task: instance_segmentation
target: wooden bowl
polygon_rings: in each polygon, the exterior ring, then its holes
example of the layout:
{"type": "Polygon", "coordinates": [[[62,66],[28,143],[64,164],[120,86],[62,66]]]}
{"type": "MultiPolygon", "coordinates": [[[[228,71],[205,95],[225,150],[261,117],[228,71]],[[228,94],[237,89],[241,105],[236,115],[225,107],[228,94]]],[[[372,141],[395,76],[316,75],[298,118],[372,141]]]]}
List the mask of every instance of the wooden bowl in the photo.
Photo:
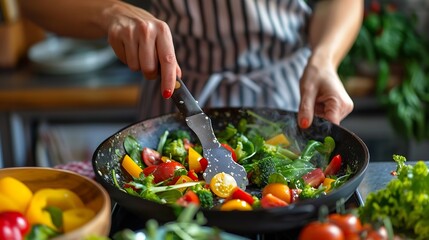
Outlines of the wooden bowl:
{"type": "Polygon", "coordinates": [[[93,180],[89,178],[70,171],[58,169],[39,167],[16,167],[14,168],[6,168],[0,169],[0,178],[8,176],[16,178],[25,184],[34,192],[43,188],[66,188],[72,191],[78,195],[86,206],[96,212],[95,217],[83,226],[68,233],[62,235],[56,238],[61,240],[82,239],[87,235],[108,236],[110,230],[111,220],[111,201],[107,192],[103,187],[93,180]]]}

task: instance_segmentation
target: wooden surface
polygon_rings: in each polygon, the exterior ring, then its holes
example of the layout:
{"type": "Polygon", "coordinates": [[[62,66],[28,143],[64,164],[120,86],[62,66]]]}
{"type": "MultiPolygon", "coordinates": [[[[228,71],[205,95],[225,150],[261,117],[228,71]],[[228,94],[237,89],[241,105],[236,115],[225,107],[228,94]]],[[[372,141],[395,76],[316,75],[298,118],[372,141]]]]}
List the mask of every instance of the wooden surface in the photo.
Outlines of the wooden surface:
{"type": "Polygon", "coordinates": [[[50,110],[61,109],[59,110],[74,109],[103,108],[137,107],[139,99],[139,86],[135,85],[129,85],[127,86],[95,88],[74,87],[66,88],[45,88],[5,90],[1,89],[0,92],[0,110],[4,111],[27,110],[50,110]]]}
{"type": "Polygon", "coordinates": [[[15,111],[62,110],[74,109],[83,110],[118,108],[133,108],[138,107],[142,77],[140,72],[132,72],[124,65],[115,63],[97,71],[74,74],[46,74],[40,73],[29,63],[18,68],[12,69],[0,69],[0,111],[6,111],[11,112],[15,111]]]}

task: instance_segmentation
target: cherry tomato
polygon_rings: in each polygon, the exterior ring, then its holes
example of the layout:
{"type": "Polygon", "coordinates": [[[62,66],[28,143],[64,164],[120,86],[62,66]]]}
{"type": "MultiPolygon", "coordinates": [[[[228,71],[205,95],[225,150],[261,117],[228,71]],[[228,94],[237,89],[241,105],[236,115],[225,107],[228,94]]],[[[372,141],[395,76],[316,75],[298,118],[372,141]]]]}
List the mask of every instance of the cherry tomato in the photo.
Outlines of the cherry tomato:
{"type": "Polygon", "coordinates": [[[324,173],[323,173],[322,169],[318,168],[315,169],[309,172],[302,177],[306,184],[308,184],[313,187],[317,187],[316,188],[324,181],[325,177],[324,173]]]}
{"type": "Polygon", "coordinates": [[[237,199],[231,199],[222,204],[220,210],[225,211],[239,210],[240,211],[248,211],[252,210],[252,206],[247,202],[243,200],[237,199]]]}
{"type": "Polygon", "coordinates": [[[160,153],[150,148],[145,147],[142,151],[142,158],[146,166],[158,165],[158,164],[162,163],[161,157],[162,157],[160,153]]]}
{"type": "Polygon", "coordinates": [[[291,195],[291,191],[288,185],[280,183],[270,183],[263,188],[262,192],[262,196],[264,196],[268,194],[271,194],[284,201],[289,204],[289,202],[290,204],[292,199],[291,195]]]}
{"type": "Polygon", "coordinates": [[[262,207],[265,208],[271,208],[287,206],[288,204],[288,203],[284,201],[270,193],[267,194],[261,198],[260,202],[262,207]]]}
{"type": "Polygon", "coordinates": [[[342,161],[341,155],[338,154],[333,157],[328,165],[324,171],[324,175],[326,176],[330,176],[334,175],[338,173],[341,167],[342,161]]]}
{"type": "Polygon", "coordinates": [[[143,172],[145,176],[149,176],[148,175],[153,173],[156,169],[158,167],[157,165],[153,165],[148,167],[147,167],[143,169],[143,172]]]}
{"type": "Polygon", "coordinates": [[[233,191],[233,192],[231,196],[232,199],[239,199],[245,201],[249,204],[252,205],[254,202],[254,200],[251,194],[248,193],[244,190],[238,187],[233,191]]]}
{"type": "Polygon", "coordinates": [[[362,229],[362,225],[360,219],[356,216],[352,214],[345,214],[333,213],[328,216],[329,223],[330,222],[336,225],[341,229],[344,234],[345,238],[350,239],[352,235],[353,236],[358,234],[362,229]]]}
{"type": "Polygon", "coordinates": [[[236,163],[237,161],[237,157],[235,152],[233,148],[227,144],[225,143],[221,143],[221,145],[229,151],[231,152],[232,158],[236,163]]]}
{"type": "Polygon", "coordinates": [[[314,221],[306,225],[301,231],[299,235],[299,240],[315,240],[319,239],[328,240],[344,240],[345,238],[344,234],[343,233],[339,227],[334,224],[327,222],[314,221]]]}
{"type": "Polygon", "coordinates": [[[237,183],[233,177],[229,174],[223,172],[219,172],[221,173],[218,173],[214,176],[213,177],[210,183],[210,189],[211,189],[213,193],[222,198],[226,198],[230,196],[237,186],[237,183]]]}
{"type": "Polygon", "coordinates": [[[382,227],[377,228],[377,229],[370,225],[370,224],[366,224],[362,227],[363,229],[363,235],[362,233],[363,238],[361,239],[370,240],[388,240],[388,234],[386,228],[382,226],[382,227]]]}
{"type": "Polygon", "coordinates": [[[179,198],[176,202],[178,204],[185,207],[189,205],[190,204],[200,205],[200,201],[197,194],[191,190],[188,190],[183,196],[179,198]]]}
{"type": "Polygon", "coordinates": [[[8,212],[4,212],[0,213],[0,239],[10,239],[17,240],[22,239],[25,234],[29,232],[30,228],[29,222],[28,221],[24,216],[22,213],[13,211],[6,211],[8,212]]]}
{"type": "MultiPolygon", "coordinates": [[[[174,177],[174,172],[179,169],[184,169],[185,167],[181,164],[178,162],[174,161],[170,161],[168,162],[164,162],[159,164],[155,170],[151,173],[154,175],[154,182],[157,183],[161,182],[174,177]]],[[[170,181],[170,182],[166,184],[174,184],[174,181],[170,181]]]]}

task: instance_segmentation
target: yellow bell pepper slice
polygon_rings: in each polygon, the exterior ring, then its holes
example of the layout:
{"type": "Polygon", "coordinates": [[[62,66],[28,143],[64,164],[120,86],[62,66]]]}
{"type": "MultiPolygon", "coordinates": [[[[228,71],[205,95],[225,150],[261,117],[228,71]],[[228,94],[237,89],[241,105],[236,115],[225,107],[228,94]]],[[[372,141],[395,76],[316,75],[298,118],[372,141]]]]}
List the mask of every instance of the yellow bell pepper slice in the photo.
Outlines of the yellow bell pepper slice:
{"type": "Polygon", "coordinates": [[[138,178],[143,171],[142,168],[139,167],[129,155],[125,155],[122,162],[122,165],[124,168],[129,174],[135,178],[138,178]]]}
{"type": "MultiPolygon", "coordinates": [[[[33,196],[33,192],[22,182],[12,177],[4,177],[0,179],[0,194],[5,197],[9,198],[13,203],[15,205],[19,208],[15,210],[25,214],[27,207],[31,200],[33,196]]],[[[5,201],[3,197],[2,199],[3,199],[1,202],[5,201]]],[[[6,206],[2,206],[0,209],[5,207],[6,206]]]]}
{"type": "Polygon", "coordinates": [[[274,145],[281,145],[286,147],[290,145],[290,143],[287,137],[282,133],[281,133],[267,140],[266,141],[267,144],[274,145]]]}
{"type": "Polygon", "coordinates": [[[191,147],[189,147],[188,154],[188,160],[189,170],[193,170],[197,173],[198,173],[202,172],[202,168],[200,163],[199,161],[202,157],[196,150],[191,147]]]}
{"type": "Polygon", "coordinates": [[[63,229],[64,233],[66,233],[78,228],[82,226],[88,222],[95,216],[95,212],[91,209],[87,208],[72,208],[74,209],[70,209],[63,212],[63,229]]]}
{"type": "Polygon", "coordinates": [[[327,188],[323,191],[327,193],[328,192],[331,190],[331,185],[334,181],[335,183],[335,179],[329,178],[325,178],[322,184],[322,185],[326,187],[327,188]]]}
{"type": "Polygon", "coordinates": [[[48,211],[44,210],[48,206],[60,208],[64,212],[65,210],[84,207],[84,204],[77,194],[67,189],[62,188],[58,189],[44,188],[46,189],[41,189],[36,192],[35,193],[30,203],[26,213],[26,217],[31,225],[36,224],[43,224],[48,226],[54,229],[58,230],[53,223],[51,219],[51,216],[48,211]]]}

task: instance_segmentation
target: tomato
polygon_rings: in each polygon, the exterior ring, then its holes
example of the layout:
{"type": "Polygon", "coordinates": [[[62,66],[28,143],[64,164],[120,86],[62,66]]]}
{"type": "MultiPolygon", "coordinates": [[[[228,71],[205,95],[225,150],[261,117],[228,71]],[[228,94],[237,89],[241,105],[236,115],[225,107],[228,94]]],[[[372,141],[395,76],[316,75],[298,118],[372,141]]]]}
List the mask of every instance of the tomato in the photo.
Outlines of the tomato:
{"type": "Polygon", "coordinates": [[[227,144],[225,143],[221,143],[221,145],[225,148],[230,152],[231,152],[232,158],[236,163],[237,161],[237,157],[235,152],[233,148],[227,144]]]}
{"type": "Polygon", "coordinates": [[[16,240],[23,239],[23,236],[26,234],[30,231],[30,225],[28,221],[24,216],[22,213],[13,211],[8,211],[6,212],[1,212],[0,215],[0,239],[11,239],[16,240]]]}
{"type": "Polygon", "coordinates": [[[162,163],[161,157],[162,157],[160,153],[150,148],[145,147],[142,151],[142,158],[146,166],[158,165],[158,164],[162,163]]]}
{"type": "MultiPolygon", "coordinates": [[[[152,173],[154,176],[154,182],[157,183],[161,182],[174,177],[174,172],[179,169],[184,169],[185,167],[181,164],[179,162],[173,161],[169,161],[171,162],[166,162],[160,163],[157,167],[152,173]]],[[[173,184],[174,182],[172,181],[168,183],[166,184],[173,184]]]]}
{"type": "Polygon", "coordinates": [[[148,167],[147,167],[143,169],[143,172],[145,176],[149,176],[148,175],[153,173],[156,169],[158,167],[157,165],[153,165],[148,167]]]}
{"type": "Polygon", "coordinates": [[[345,238],[344,234],[343,233],[339,227],[334,224],[327,222],[314,221],[306,225],[301,231],[299,235],[299,240],[314,240],[318,239],[329,240],[344,240],[345,238]]]}
{"type": "Polygon", "coordinates": [[[247,202],[243,200],[239,199],[231,199],[222,204],[222,205],[219,210],[226,211],[238,210],[241,211],[248,211],[252,210],[252,206],[247,202]]]}
{"type": "Polygon", "coordinates": [[[200,159],[199,162],[201,165],[202,172],[204,172],[208,165],[208,163],[207,159],[205,159],[204,157],[200,159]]]}
{"type": "Polygon", "coordinates": [[[362,229],[362,225],[360,219],[356,216],[352,214],[345,214],[333,213],[328,216],[328,221],[336,225],[341,229],[344,234],[345,238],[350,239],[351,239],[351,236],[356,236],[362,229]]]}
{"type": "Polygon", "coordinates": [[[197,181],[199,180],[198,176],[195,172],[194,170],[189,170],[187,176],[193,180],[193,181],[197,181]]]}
{"type": "Polygon", "coordinates": [[[292,190],[291,188],[291,203],[292,203],[296,202],[299,198],[299,194],[303,191],[300,189],[293,188],[292,190]]]}
{"type": "Polygon", "coordinates": [[[270,193],[267,194],[261,198],[260,203],[261,201],[261,206],[264,208],[271,208],[287,206],[288,204],[288,203],[284,201],[270,193]]]}
{"type": "Polygon", "coordinates": [[[179,198],[176,202],[178,204],[185,207],[189,205],[190,204],[200,205],[200,201],[197,194],[191,190],[188,190],[183,196],[179,198]]]}
{"type": "Polygon", "coordinates": [[[214,176],[213,177],[210,183],[210,189],[211,189],[213,193],[222,198],[226,198],[230,196],[237,186],[237,183],[233,177],[229,174],[223,172],[219,172],[221,173],[218,173],[214,176]]]}
{"type": "Polygon", "coordinates": [[[333,157],[328,165],[324,171],[324,175],[326,176],[330,176],[334,175],[338,173],[341,167],[342,162],[342,158],[341,155],[338,154],[333,157]]]}
{"type": "Polygon", "coordinates": [[[383,227],[376,228],[370,225],[370,224],[366,224],[361,228],[363,228],[363,232],[362,236],[365,237],[361,239],[370,240],[388,240],[388,234],[386,228],[382,226],[383,227]]]}
{"type": "Polygon", "coordinates": [[[291,193],[291,191],[288,185],[280,183],[270,183],[263,188],[262,192],[262,196],[264,196],[270,193],[271,194],[284,201],[289,204],[290,203],[292,202],[291,193]]]}
{"type": "Polygon", "coordinates": [[[303,176],[302,178],[303,178],[306,184],[308,184],[313,187],[317,187],[316,188],[324,181],[325,177],[324,173],[323,173],[322,169],[318,168],[316,168],[303,176]]]}
{"type": "Polygon", "coordinates": [[[254,200],[251,194],[248,193],[244,190],[238,187],[233,191],[233,192],[231,196],[232,199],[239,199],[245,201],[249,204],[252,205],[254,202],[254,200]]]}

